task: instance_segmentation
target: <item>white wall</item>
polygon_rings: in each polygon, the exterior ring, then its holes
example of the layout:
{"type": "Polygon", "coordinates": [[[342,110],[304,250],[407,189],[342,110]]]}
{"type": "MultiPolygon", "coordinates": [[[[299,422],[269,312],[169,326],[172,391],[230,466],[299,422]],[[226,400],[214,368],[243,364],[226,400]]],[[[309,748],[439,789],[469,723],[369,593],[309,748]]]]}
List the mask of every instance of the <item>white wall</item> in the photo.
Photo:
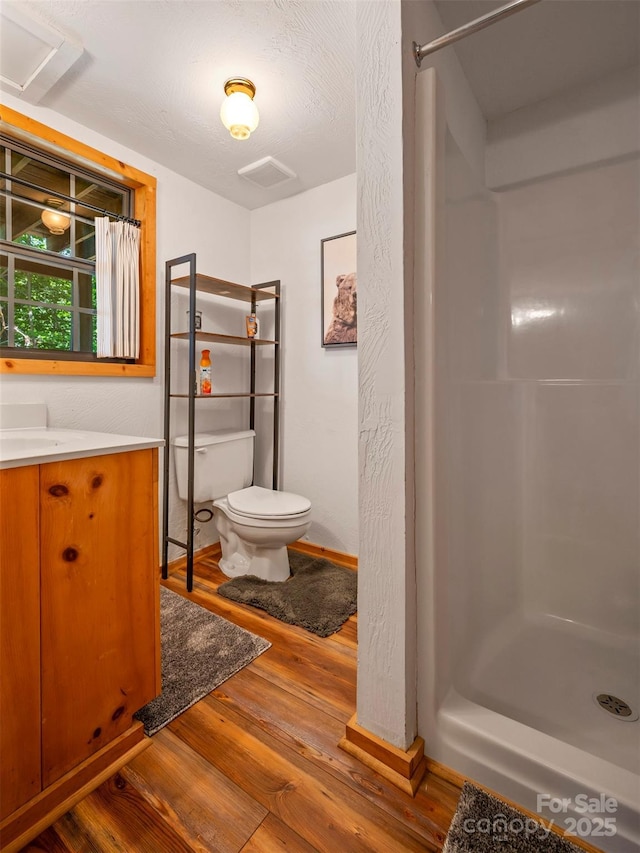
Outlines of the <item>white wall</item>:
{"type": "MultiPolygon", "coordinates": [[[[3,101],[8,106],[38,121],[146,172],[157,178],[157,373],[155,378],[144,379],[105,377],[21,376],[1,375],[2,402],[43,401],[48,405],[49,426],[159,437],[163,434],[163,398],[164,260],[196,251],[200,271],[228,280],[249,283],[250,263],[246,237],[249,227],[249,212],[200,187],[147,158],[48,109],[27,104],[3,93],[3,101]]],[[[203,421],[211,429],[223,417],[225,426],[240,416],[229,405],[224,406],[220,418],[210,409],[204,413],[203,421]]],[[[184,529],[184,504],[173,494],[172,530],[180,535],[184,529]]],[[[223,372],[225,355],[221,355],[217,368],[223,372]]],[[[209,531],[203,531],[203,540],[212,536],[209,531]]]]}
{"type": "Polygon", "coordinates": [[[403,127],[401,33],[401,5],[393,1],[357,3],[358,271],[359,277],[359,473],[360,537],[359,564],[359,641],[357,719],[360,725],[404,750],[412,743],[416,733],[415,664],[415,593],[413,539],[413,420],[411,416],[413,367],[411,325],[406,322],[412,311],[411,295],[405,292],[405,204],[403,182],[403,127]]]}
{"type": "MultiPolygon", "coordinates": [[[[356,176],[352,175],[253,211],[251,215],[251,283],[280,279],[282,289],[282,386],[280,470],[280,488],[309,497],[312,504],[312,522],[307,538],[314,543],[353,554],[358,554],[358,513],[357,494],[358,472],[357,374],[358,352],[356,348],[323,348],[321,344],[321,240],[356,229],[356,176]]],[[[265,430],[259,435],[259,457],[262,471],[261,478],[268,483],[270,468],[268,403],[265,408],[265,430]]],[[[262,421],[258,410],[257,429],[262,421]]]]}

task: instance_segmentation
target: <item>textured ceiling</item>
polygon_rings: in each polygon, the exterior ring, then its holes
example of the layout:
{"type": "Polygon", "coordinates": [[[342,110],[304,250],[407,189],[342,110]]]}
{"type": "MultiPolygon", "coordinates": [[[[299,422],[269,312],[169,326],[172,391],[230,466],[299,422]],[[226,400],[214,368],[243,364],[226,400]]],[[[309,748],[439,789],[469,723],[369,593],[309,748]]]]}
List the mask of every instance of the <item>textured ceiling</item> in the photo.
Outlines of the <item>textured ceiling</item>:
{"type": "MultiPolygon", "coordinates": [[[[543,0],[537,4],[527,8],[457,43],[451,50],[455,50],[485,117],[491,119],[552,96],[563,90],[591,82],[606,75],[638,64],[640,57],[640,2],[636,0],[543,0]]],[[[446,33],[504,4],[506,0],[435,0],[446,33]]]]}
{"type": "Polygon", "coordinates": [[[355,6],[348,0],[19,0],[19,9],[49,24],[83,45],[83,56],[40,103],[141,153],[250,210],[355,172],[355,6]],[[247,141],[234,141],[218,119],[224,81],[233,76],[247,76],[255,83],[261,125],[247,141]],[[237,175],[237,169],[270,155],[294,171],[299,178],[269,189],[253,186],[237,175]]]}
{"type": "MultiPolygon", "coordinates": [[[[39,102],[118,141],[250,210],[355,172],[355,0],[17,0],[19,9],[49,24],[84,46],[83,56],[39,102]],[[247,76],[255,82],[261,124],[249,140],[233,140],[218,119],[224,81],[233,76],[247,76]],[[257,187],[237,176],[237,170],[267,156],[274,157],[297,174],[297,179],[269,189],[257,187]]],[[[640,0],[545,0],[447,49],[456,51],[485,116],[490,119],[541,100],[563,90],[638,63],[640,24],[640,0]]],[[[446,31],[501,5],[505,0],[435,0],[446,31]]],[[[3,8],[14,4],[13,0],[3,0],[3,8]]],[[[419,40],[428,34],[410,34],[419,40]]]]}

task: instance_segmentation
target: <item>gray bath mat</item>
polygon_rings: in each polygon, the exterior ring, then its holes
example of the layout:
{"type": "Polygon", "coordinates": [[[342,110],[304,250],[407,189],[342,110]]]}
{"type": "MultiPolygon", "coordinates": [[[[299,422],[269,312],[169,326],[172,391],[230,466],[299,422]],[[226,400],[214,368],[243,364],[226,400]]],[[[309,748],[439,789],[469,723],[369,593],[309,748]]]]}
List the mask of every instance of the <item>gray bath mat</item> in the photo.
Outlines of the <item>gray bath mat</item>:
{"type": "Polygon", "coordinates": [[[349,617],[357,611],[357,572],[341,567],[323,558],[316,558],[295,552],[289,552],[289,559],[292,575],[288,580],[281,582],[266,581],[253,576],[241,576],[219,586],[218,593],[226,598],[263,609],[271,615],[289,624],[297,625],[321,637],[326,637],[336,632],[349,617]]]}
{"type": "Polygon", "coordinates": [[[271,643],[231,623],[162,586],[160,592],[162,694],[134,714],[135,718],[143,722],[146,735],[153,735],[165,725],[194,704],[269,648],[271,643]]]}
{"type": "Polygon", "coordinates": [[[584,853],[578,847],[557,835],[542,824],[509,806],[470,783],[465,783],[442,853],[584,853]]]}

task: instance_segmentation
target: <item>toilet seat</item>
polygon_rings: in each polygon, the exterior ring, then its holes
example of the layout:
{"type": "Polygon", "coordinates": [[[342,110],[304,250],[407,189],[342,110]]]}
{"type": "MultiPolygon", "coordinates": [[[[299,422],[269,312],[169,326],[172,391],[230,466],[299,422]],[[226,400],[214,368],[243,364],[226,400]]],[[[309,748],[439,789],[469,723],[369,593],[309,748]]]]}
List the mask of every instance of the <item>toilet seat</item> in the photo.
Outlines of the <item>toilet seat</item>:
{"type": "Polygon", "coordinates": [[[228,506],[236,515],[248,518],[269,520],[273,521],[298,518],[310,511],[311,504],[308,499],[292,493],[277,491],[256,486],[251,486],[244,489],[229,493],[226,499],[228,506]]]}
{"type": "Polygon", "coordinates": [[[303,512],[291,515],[285,515],[266,517],[258,517],[254,515],[242,514],[232,510],[226,497],[213,501],[214,517],[217,510],[241,528],[254,528],[266,531],[278,529],[282,530],[304,526],[311,519],[311,508],[303,512]]]}

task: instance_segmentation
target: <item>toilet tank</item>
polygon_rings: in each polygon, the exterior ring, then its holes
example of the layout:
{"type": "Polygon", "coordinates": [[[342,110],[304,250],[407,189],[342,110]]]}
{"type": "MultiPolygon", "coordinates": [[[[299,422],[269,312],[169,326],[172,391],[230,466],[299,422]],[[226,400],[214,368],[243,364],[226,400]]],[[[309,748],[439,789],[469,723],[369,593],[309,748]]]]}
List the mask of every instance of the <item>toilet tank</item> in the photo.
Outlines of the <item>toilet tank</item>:
{"type": "MultiPolygon", "coordinates": [[[[194,502],[199,503],[210,501],[226,496],[229,492],[241,489],[251,485],[253,477],[253,459],[255,430],[221,430],[209,433],[196,433],[194,437],[194,502]]],[[[181,499],[187,500],[188,480],[188,436],[177,436],[172,441],[174,453],[178,491],[181,499]]]]}

